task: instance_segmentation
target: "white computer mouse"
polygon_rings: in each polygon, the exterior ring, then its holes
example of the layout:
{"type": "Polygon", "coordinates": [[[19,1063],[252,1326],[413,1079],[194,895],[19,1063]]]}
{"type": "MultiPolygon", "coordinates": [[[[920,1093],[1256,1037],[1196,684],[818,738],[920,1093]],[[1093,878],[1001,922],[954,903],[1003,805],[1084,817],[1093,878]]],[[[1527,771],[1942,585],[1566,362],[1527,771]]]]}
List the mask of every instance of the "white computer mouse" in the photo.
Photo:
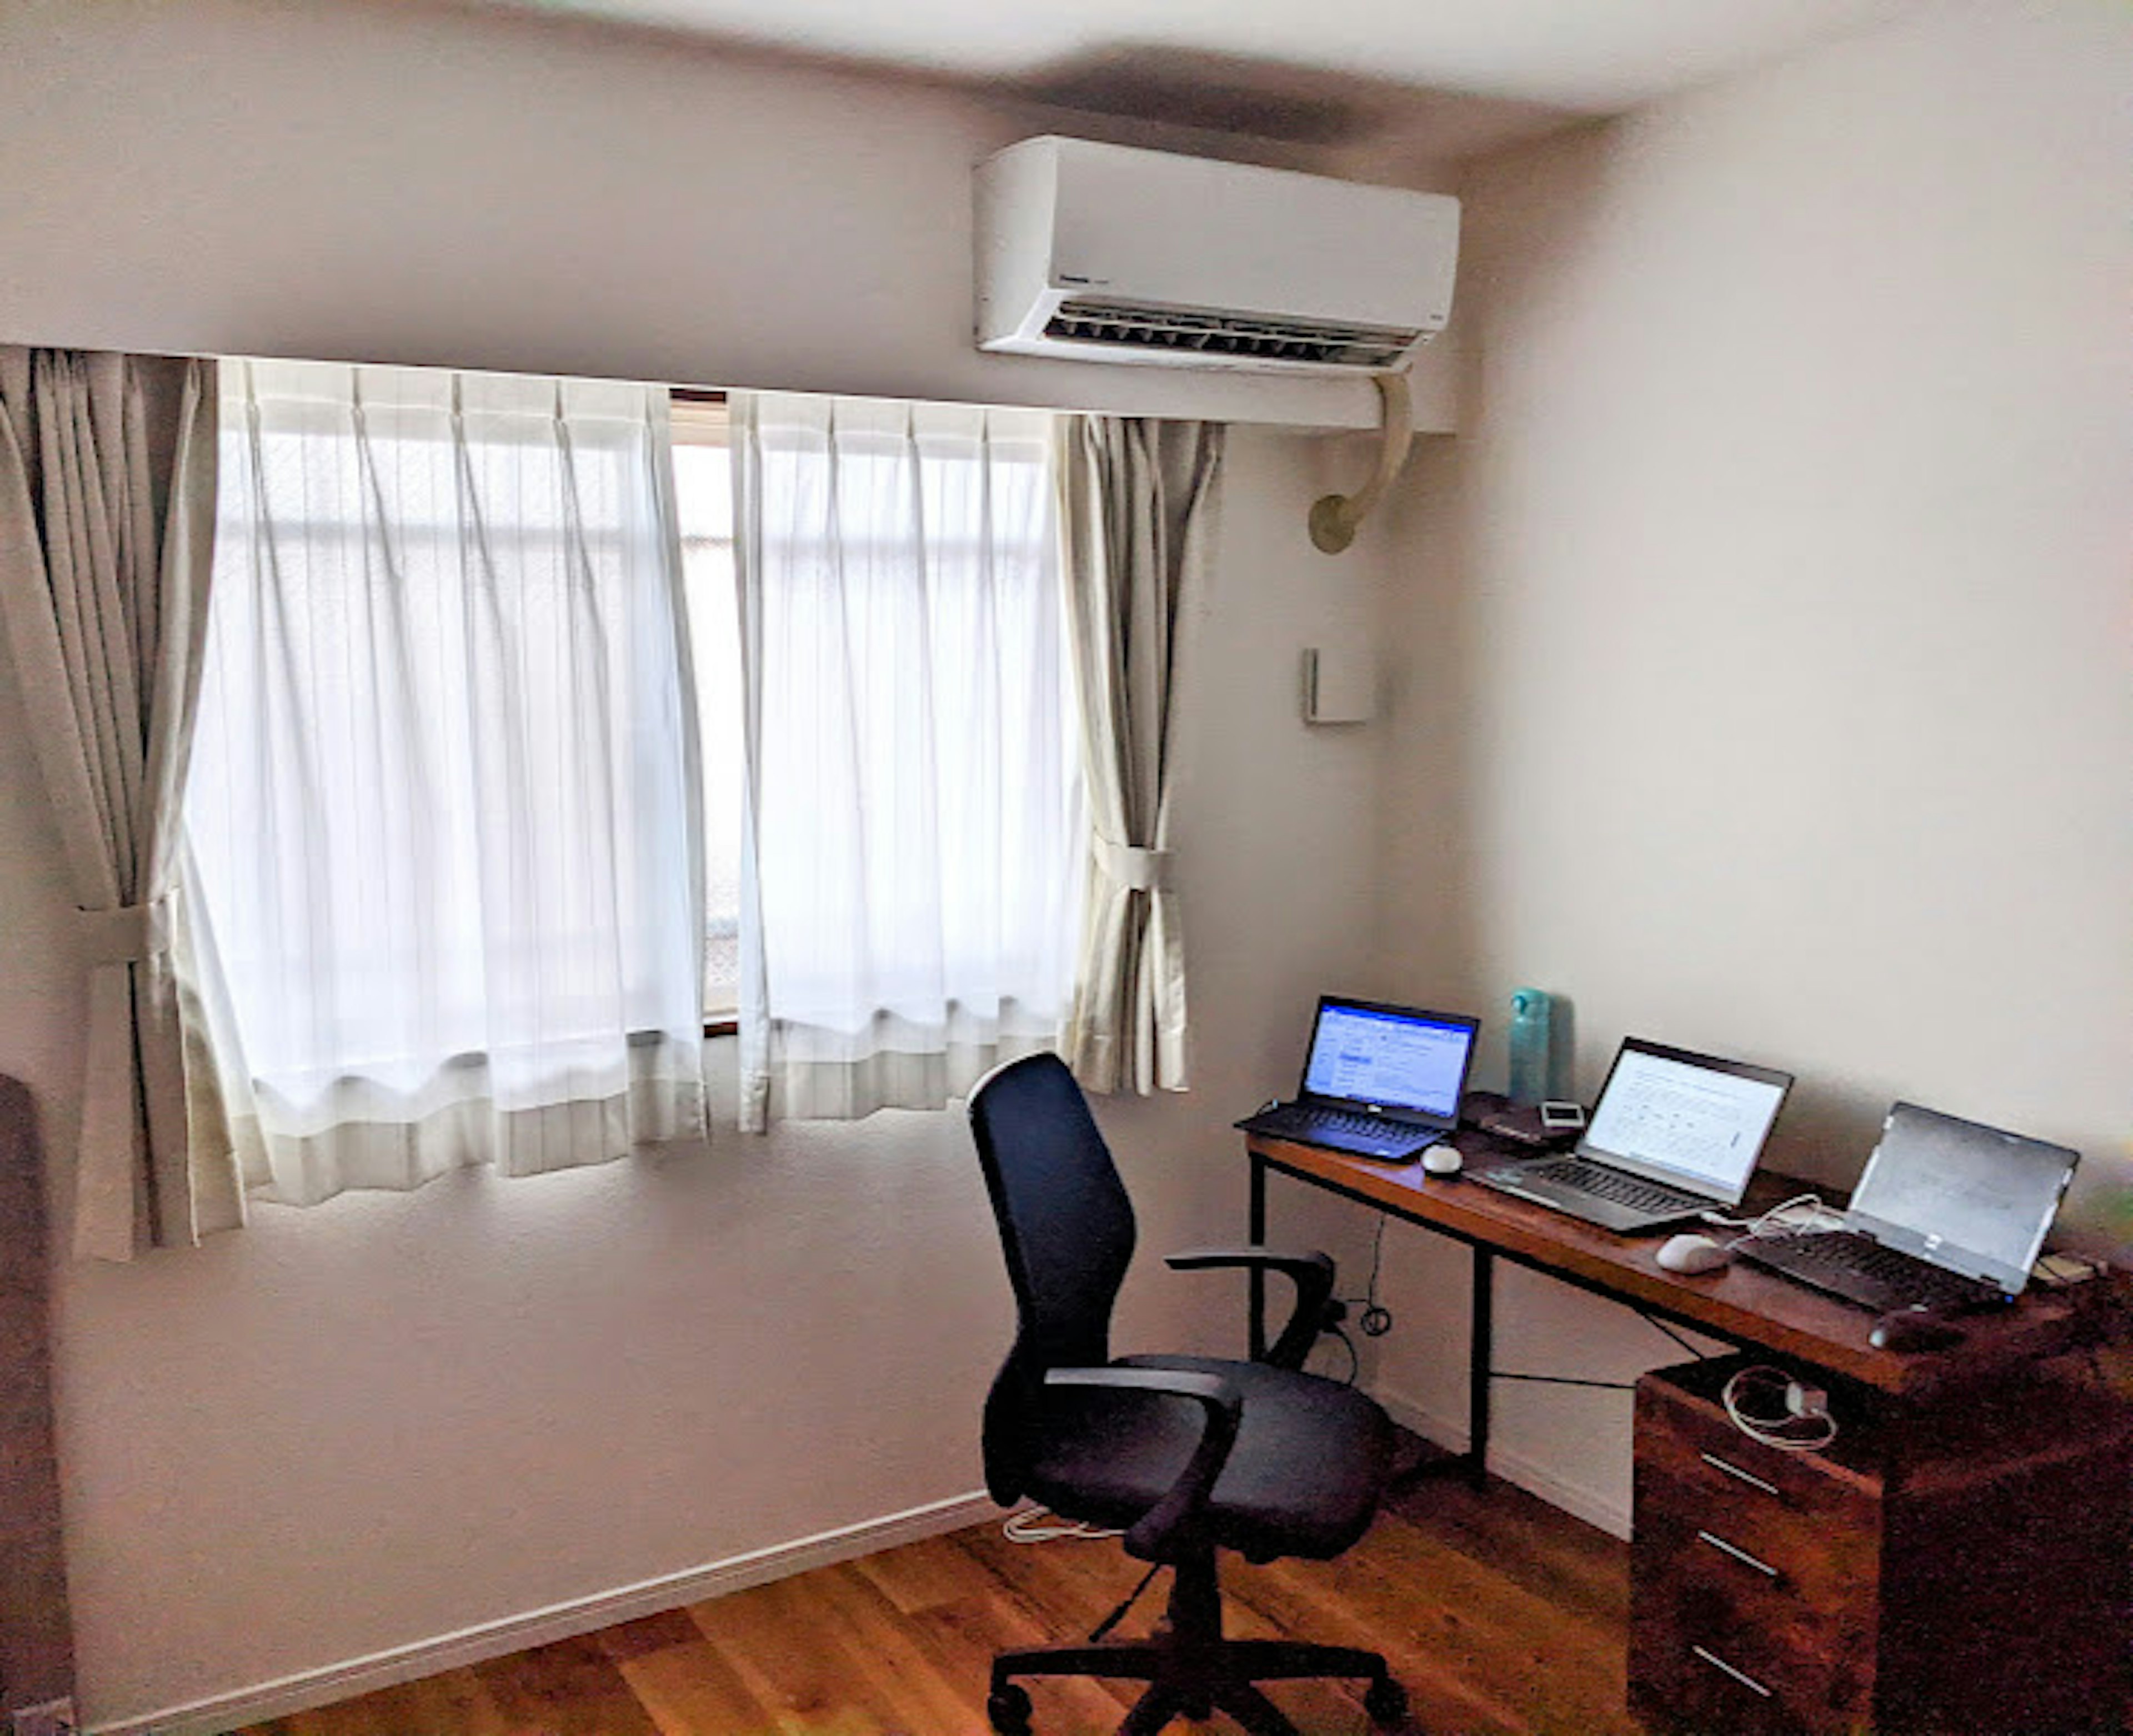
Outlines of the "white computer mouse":
{"type": "Polygon", "coordinates": [[[1702,1275],[1726,1266],[1731,1258],[1729,1249],[1707,1236],[1684,1233],[1672,1237],[1661,1246],[1655,1257],[1657,1264],[1664,1270],[1685,1275],[1702,1275]]]}
{"type": "Polygon", "coordinates": [[[1431,1175],[1447,1176],[1458,1174],[1463,1167],[1463,1156],[1458,1149],[1447,1142],[1441,1142],[1428,1147],[1423,1154],[1422,1161],[1423,1170],[1431,1175]]]}

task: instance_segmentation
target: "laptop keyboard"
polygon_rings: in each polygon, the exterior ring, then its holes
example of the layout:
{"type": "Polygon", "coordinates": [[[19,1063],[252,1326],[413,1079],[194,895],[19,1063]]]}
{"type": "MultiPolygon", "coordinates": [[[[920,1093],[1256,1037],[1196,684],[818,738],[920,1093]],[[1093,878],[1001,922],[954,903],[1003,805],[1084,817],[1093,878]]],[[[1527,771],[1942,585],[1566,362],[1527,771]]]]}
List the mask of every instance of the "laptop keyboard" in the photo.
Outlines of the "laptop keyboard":
{"type": "Polygon", "coordinates": [[[1324,1110],[1310,1111],[1302,1119],[1312,1127],[1355,1136],[1386,1137],[1402,1131],[1399,1123],[1388,1123],[1384,1118],[1351,1112],[1324,1110]]]}
{"type": "Polygon", "coordinates": [[[1708,1201],[1574,1157],[1567,1157],[1523,1169],[1522,1176],[1538,1179],[1637,1210],[1659,1212],[1706,1205],[1708,1201]]]}
{"type": "Polygon", "coordinates": [[[2001,1293],[1991,1286],[1887,1248],[1851,1231],[1831,1231],[1755,1238],[1736,1250],[1751,1260],[1818,1287],[1833,1287],[1865,1306],[1893,1307],[1917,1304],[1949,1310],[1977,1307],[1999,1301],[2001,1293]],[[1865,1282],[1848,1286],[1840,1282],[1847,1277],[1865,1282]]]}
{"type": "Polygon", "coordinates": [[[1293,1103],[1260,1118],[1264,1124],[1298,1132],[1321,1132],[1375,1142],[1398,1143],[1428,1137],[1430,1130],[1414,1127],[1394,1118],[1293,1103]]]}
{"type": "Polygon", "coordinates": [[[1317,1105],[1291,1104],[1249,1120],[1259,1130],[1365,1157],[1410,1157],[1442,1137],[1431,1129],[1394,1118],[1317,1105]]]}

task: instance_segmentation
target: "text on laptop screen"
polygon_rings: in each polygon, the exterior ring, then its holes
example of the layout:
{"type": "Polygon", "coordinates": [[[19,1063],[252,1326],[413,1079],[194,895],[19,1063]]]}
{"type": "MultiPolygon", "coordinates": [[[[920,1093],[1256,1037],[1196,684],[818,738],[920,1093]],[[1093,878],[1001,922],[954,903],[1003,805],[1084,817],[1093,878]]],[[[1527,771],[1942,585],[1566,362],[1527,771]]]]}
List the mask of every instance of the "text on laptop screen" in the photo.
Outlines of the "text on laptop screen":
{"type": "Polygon", "coordinates": [[[2077,1156],[2071,1151],[1901,1103],[1890,1112],[1881,1140],[1851,1200],[1851,1212],[1886,1238],[1888,1230],[1909,1232],[1919,1243],[1902,1243],[1977,1275],[1981,1262],[2018,1290],[2054,1219],[2077,1156]]]}
{"type": "Polygon", "coordinates": [[[1303,1081],[1305,1092],[1448,1118],[1455,1115],[1474,1031],[1467,1022],[1437,1022],[1420,1017],[1328,1002],[1322,1006],[1303,1081]]]}
{"type": "Polygon", "coordinates": [[[1734,1202],[1742,1193],[1786,1092],[1782,1085],[1624,1047],[1609,1079],[1580,1149],[1602,1161],[1618,1161],[1649,1176],[1734,1202]]]}

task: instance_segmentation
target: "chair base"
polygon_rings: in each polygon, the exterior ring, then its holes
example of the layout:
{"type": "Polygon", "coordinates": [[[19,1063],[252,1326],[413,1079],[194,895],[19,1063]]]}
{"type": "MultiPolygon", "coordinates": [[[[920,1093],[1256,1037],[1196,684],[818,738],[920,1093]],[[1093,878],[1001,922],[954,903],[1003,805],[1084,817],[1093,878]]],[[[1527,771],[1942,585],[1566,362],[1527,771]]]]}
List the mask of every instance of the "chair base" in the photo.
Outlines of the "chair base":
{"type": "Polygon", "coordinates": [[[1030,1736],[1030,1700],[1012,1678],[1079,1676],[1147,1681],[1149,1687],[1119,1727],[1119,1736],[1153,1736],[1177,1717],[1201,1719],[1222,1711],[1251,1736],[1301,1736],[1296,1727],[1254,1685],[1264,1681],[1341,1677],[1368,1681],[1365,1709],[1379,1728],[1404,1727],[1407,1697],[1381,1655],[1360,1648],[1281,1640],[1224,1639],[1212,1556],[1179,1564],[1167,1629],[1149,1639],[1061,1645],[1001,1652],[993,1662],[988,1714],[999,1736],[1030,1736]]]}

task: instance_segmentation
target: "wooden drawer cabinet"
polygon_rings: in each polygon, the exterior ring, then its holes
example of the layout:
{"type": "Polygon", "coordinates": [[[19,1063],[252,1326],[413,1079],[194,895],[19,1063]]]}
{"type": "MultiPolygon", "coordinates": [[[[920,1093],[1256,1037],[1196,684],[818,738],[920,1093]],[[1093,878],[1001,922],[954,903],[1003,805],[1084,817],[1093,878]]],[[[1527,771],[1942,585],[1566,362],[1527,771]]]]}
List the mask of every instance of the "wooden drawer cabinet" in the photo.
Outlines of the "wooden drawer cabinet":
{"type": "Polygon", "coordinates": [[[1758,1442],[1734,1426],[1719,1399],[1725,1380],[1749,1359],[1729,1358],[1649,1374],[1638,1385],[1630,1679],[1633,1709],[1655,1729],[1717,1736],[1822,1736],[1822,1733],[2020,1733],[2121,1730],[2128,1699],[2126,1603],[2133,1418],[2100,1394],[2042,1382],[1994,1400],[1899,1413],[1842,1392],[1832,1395],[1843,1430],[1826,1451],[1790,1454],[1758,1442]]]}

